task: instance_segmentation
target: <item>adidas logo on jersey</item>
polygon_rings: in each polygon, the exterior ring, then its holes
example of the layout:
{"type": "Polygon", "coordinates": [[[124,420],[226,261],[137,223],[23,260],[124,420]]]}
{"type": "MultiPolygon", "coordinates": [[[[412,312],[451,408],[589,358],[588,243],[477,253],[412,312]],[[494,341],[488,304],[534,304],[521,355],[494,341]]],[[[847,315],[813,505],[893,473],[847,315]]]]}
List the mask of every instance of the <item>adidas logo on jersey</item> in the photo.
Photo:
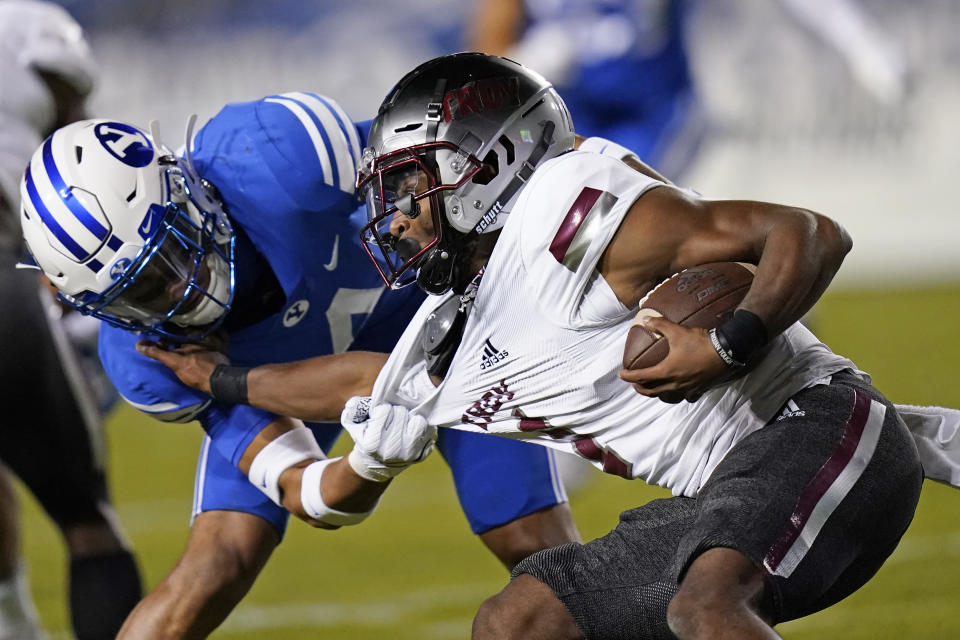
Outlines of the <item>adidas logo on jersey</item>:
{"type": "Polygon", "coordinates": [[[490,368],[503,361],[509,356],[509,352],[505,350],[498,350],[489,339],[485,341],[481,357],[481,370],[485,370],[490,368]]]}

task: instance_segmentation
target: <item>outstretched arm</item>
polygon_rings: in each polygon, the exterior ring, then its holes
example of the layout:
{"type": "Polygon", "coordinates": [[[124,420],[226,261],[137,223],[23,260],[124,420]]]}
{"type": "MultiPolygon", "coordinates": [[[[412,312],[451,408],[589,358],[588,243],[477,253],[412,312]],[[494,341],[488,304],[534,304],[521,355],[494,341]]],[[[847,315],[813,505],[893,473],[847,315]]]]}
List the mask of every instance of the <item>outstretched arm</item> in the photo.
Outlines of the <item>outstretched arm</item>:
{"type": "Polygon", "coordinates": [[[249,404],[277,413],[294,416],[308,421],[323,422],[338,421],[345,404],[351,397],[370,395],[375,379],[388,358],[387,354],[357,351],[328,356],[322,356],[292,363],[262,365],[251,369],[247,377],[247,392],[249,404]]]}
{"type": "Polygon", "coordinates": [[[293,456],[301,458],[289,466],[268,446],[284,439],[290,449],[296,448],[297,435],[312,439],[312,434],[298,420],[282,417],[268,425],[258,434],[244,452],[238,466],[259,488],[263,489],[264,479],[276,475],[276,494],[271,496],[293,515],[318,528],[338,528],[341,524],[317,518],[306,509],[304,502],[313,502],[317,496],[331,509],[345,513],[357,514],[359,520],[375,508],[389,481],[378,482],[363,478],[351,468],[346,457],[336,458],[326,464],[320,477],[309,482],[315,482],[314,486],[304,486],[304,473],[307,467],[325,459],[322,454],[304,447],[301,454],[293,456]],[[251,470],[260,453],[259,467],[251,476],[251,470]],[[314,500],[306,496],[311,492],[315,493],[314,500]],[[269,469],[271,464],[285,468],[269,469]]]}
{"type": "MultiPolygon", "coordinates": [[[[315,422],[337,422],[348,398],[369,395],[376,377],[387,358],[387,354],[358,351],[319,357],[289,363],[263,365],[248,369],[220,370],[219,375],[236,376],[233,387],[242,386],[240,392],[245,392],[245,403],[276,413],[315,422]]],[[[211,377],[218,366],[229,364],[224,354],[195,344],[185,345],[172,350],[165,349],[152,342],[142,341],[137,344],[138,351],[160,362],[171,369],[184,384],[217,397],[217,393],[211,393],[211,377]]]]}
{"type": "Polygon", "coordinates": [[[311,525],[322,528],[332,528],[360,523],[375,509],[381,495],[392,479],[410,465],[425,459],[432,449],[438,432],[421,417],[410,414],[404,407],[385,405],[370,407],[368,398],[355,398],[348,401],[340,422],[350,433],[356,444],[348,456],[328,459],[319,448],[312,432],[294,418],[279,417],[262,429],[244,451],[237,465],[253,484],[277,504],[311,525]]]}
{"type": "Polygon", "coordinates": [[[436,437],[436,429],[402,407],[382,406],[370,410],[365,401],[353,396],[368,395],[387,355],[369,352],[353,352],[290,363],[247,368],[227,367],[230,384],[218,383],[217,376],[228,365],[224,354],[195,343],[168,350],[146,340],[137,344],[138,351],[170,367],[183,383],[234,404],[239,401],[282,415],[259,432],[241,456],[238,466],[256,487],[293,514],[316,527],[332,528],[360,522],[372,512],[391,479],[406,467],[427,457],[436,437]],[[356,443],[349,456],[327,460],[311,433],[297,418],[320,422],[341,422],[356,443]],[[226,399],[217,396],[217,385],[230,394],[243,397],[226,399]]]}

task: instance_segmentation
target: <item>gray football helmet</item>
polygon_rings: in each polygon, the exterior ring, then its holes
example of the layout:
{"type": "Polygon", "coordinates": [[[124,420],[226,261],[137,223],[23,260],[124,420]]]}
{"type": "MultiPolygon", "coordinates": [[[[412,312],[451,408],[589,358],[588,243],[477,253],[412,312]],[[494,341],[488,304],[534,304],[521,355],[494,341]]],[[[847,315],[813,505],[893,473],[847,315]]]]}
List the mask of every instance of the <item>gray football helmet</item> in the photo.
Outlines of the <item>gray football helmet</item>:
{"type": "Polygon", "coordinates": [[[540,75],[510,60],[478,53],[460,53],[432,59],[410,72],[389,92],[374,120],[359,171],[357,186],[368,207],[368,223],[362,231],[364,245],[389,287],[398,288],[415,281],[428,293],[439,294],[468,281],[474,274],[457,272],[470,253],[469,246],[480,235],[501,229],[522,186],[540,164],[573,148],[574,132],[569,112],[552,85],[540,75]],[[416,218],[421,209],[418,202],[428,198],[435,238],[424,246],[399,239],[390,233],[390,224],[396,214],[416,218]]]}

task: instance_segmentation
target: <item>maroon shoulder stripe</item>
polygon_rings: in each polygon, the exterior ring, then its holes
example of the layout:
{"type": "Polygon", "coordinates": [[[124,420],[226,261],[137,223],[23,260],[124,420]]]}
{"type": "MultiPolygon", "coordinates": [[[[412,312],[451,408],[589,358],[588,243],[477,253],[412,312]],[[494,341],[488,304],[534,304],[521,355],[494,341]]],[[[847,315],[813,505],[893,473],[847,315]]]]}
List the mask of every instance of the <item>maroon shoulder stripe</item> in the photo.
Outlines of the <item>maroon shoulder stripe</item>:
{"type": "Polygon", "coordinates": [[[563,219],[549,248],[550,252],[559,263],[572,272],[578,272],[591,246],[603,234],[608,217],[614,210],[618,198],[609,192],[586,187],[581,191],[563,219]]]}
{"type": "Polygon", "coordinates": [[[593,206],[604,192],[586,186],[580,193],[565,216],[549,248],[550,253],[554,256],[557,261],[562,263],[574,238],[593,206]]]}

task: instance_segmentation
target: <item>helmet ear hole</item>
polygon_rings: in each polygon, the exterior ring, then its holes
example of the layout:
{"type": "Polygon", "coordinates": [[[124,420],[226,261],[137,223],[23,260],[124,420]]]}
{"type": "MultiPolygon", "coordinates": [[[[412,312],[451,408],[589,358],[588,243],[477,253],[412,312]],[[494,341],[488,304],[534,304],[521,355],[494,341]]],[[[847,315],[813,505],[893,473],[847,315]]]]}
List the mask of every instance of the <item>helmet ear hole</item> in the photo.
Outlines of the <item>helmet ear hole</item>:
{"type": "Polygon", "coordinates": [[[494,150],[490,150],[483,160],[481,168],[472,178],[473,183],[481,185],[486,185],[499,175],[499,159],[498,155],[494,150]]]}
{"type": "Polygon", "coordinates": [[[501,135],[498,140],[504,148],[506,153],[506,157],[507,165],[513,165],[515,158],[515,148],[513,144],[507,136],[501,135]]]}

